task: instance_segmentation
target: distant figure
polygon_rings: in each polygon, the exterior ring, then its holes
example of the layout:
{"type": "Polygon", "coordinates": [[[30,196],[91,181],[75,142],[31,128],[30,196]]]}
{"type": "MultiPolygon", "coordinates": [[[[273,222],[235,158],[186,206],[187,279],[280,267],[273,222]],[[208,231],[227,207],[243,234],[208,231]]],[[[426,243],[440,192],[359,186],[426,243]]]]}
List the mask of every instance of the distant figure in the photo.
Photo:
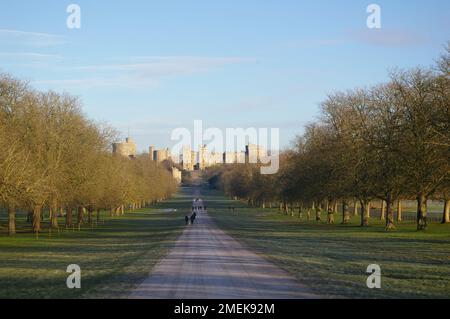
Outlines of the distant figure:
{"type": "Polygon", "coordinates": [[[235,207],[232,207],[233,214],[235,211],[235,207]]]}
{"type": "Polygon", "coordinates": [[[193,216],[192,214],[190,220],[192,225],[193,223],[194,225],[195,218],[194,214],[193,216]]]}
{"type": "Polygon", "coordinates": [[[189,217],[187,216],[185,216],[185,222],[187,226],[189,223],[189,217]]]}

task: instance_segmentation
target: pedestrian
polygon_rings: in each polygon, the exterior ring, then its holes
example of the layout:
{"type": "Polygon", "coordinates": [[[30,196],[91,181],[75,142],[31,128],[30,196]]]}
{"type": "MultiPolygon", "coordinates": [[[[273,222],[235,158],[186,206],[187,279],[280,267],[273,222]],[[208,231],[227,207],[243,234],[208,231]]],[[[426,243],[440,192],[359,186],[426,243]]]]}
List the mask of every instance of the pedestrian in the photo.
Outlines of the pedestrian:
{"type": "Polygon", "coordinates": [[[191,224],[194,224],[195,219],[194,215],[191,215],[190,221],[191,219],[191,224]]]}
{"type": "Polygon", "coordinates": [[[185,216],[185,222],[187,226],[189,223],[189,217],[187,216],[185,216]]]}

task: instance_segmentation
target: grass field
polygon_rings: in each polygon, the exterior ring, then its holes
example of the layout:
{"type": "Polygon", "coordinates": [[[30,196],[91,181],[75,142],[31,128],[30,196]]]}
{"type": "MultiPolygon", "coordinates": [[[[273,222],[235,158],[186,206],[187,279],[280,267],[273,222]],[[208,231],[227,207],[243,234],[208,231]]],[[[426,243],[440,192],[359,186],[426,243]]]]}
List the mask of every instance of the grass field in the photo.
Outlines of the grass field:
{"type": "MultiPolygon", "coordinates": [[[[227,199],[217,191],[205,190],[202,195],[207,202],[209,212],[218,225],[249,248],[267,258],[296,277],[314,291],[324,297],[373,298],[450,298],[450,225],[431,224],[427,232],[417,233],[413,222],[403,222],[395,232],[386,233],[382,223],[372,218],[370,228],[359,228],[359,220],[353,219],[351,225],[340,225],[338,215],[335,226],[303,220],[281,214],[277,210],[248,208],[244,203],[227,199]],[[382,271],[382,289],[371,290],[366,287],[366,267],[373,263],[380,264],[382,271]],[[237,207],[236,213],[229,212],[228,206],[237,207]]],[[[11,238],[6,235],[6,221],[3,213],[0,219],[0,298],[122,298],[127,296],[130,290],[146,277],[154,264],[167,253],[182,230],[184,222],[183,217],[190,211],[191,189],[182,189],[180,193],[172,199],[153,208],[136,211],[121,217],[110,218],[105,211],[102,218],[106,221],[93,230],[87,227],[80,231],[62,230],[60,236],[54,233],[52,237],[43,231],[38,241],[31,233],[21,233],[11,238]],[[66,267],[70,264],[79,264],[82,270],[82,289],[69,290],[66,286],[66,267]],[[178,209],[177,213],[164,211],[170,208],[178,209]]],[[[29,228],[24,215],[20,215],[18,223],[19,229],[29,228]]]]}
{"type": "MultiPolygon", "coordinates": [[[[33,235],[21,233],[11,238],[6,235],[5,220],[2,215],[0,234],[0,298],[120,298],[125,297],[134,286],[147,276],[152,267],[170,248],[183,227],[185,213],[191,208],[185,204],[191,200],[191,196],[184,191],[172,199],[153,208],[139,210],[120,217],[110,218],[106,212],[102,215],[105,222],[92,231],[88,226],[80,231],[62,231],[59,237],[54,233],[51,239],[47,233],[42,233],[38,241],[33,235]],[[81,267],[82,277],[82,289],[68,289],[66,285],[66,267],[71,264],[77,264],[81,267]],[[173,207],[179,211],[168,213],[163,210],[173,207]]],[[[25,217],[21,215],[18,222],[19,228],[23,229],[25,225],[25,217]]]]}
{"type": "Polygon", "coordinates": [[[367,228],[359,228],[359,219],[353,218],[351,225],[340,225],[340,217],[336,215],[336,224],[332,225],[310,221],[300,220],[296,217],[279,214],[277,210],[248,208],[244,203],[227,199],[218,192],[209,190],[207,194],[209,212],[219,226],[252,250],[267,258],[296,277],[318,294],[325,297],[364,298],[450,298],[450,225],[431,224],[427,232],[416,232],[414,222],[404,222],[398,226],[396,231],[388,233],[384,231],[384,225],[376,219],[371,219],[371,226],[367,228]],[[366,269],[369,264],[380,264],[382,273],[382,289],[368,289],[366,285],[366,269]],[[229,205],[237,208],[235,214],[228,210],[229,205]]]}

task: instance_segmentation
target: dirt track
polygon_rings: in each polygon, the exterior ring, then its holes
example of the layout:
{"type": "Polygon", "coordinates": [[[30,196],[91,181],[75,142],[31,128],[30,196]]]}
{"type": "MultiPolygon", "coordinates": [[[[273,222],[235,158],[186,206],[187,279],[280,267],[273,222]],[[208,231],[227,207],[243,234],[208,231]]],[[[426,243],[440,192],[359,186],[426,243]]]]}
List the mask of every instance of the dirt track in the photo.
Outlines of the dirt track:
{"type": "Polygon", "coordinates": [[[316,297],[285,272],[263,258],[246,249],[216,226],[207,212],[200,210],[194,225],[187,226],[183,233],[178,239],[175,246],[168,255],[158,263],[145,281],[135,289],[129,298],[146,299],[251,299],[289,299],[312,298],[316,297]]]}

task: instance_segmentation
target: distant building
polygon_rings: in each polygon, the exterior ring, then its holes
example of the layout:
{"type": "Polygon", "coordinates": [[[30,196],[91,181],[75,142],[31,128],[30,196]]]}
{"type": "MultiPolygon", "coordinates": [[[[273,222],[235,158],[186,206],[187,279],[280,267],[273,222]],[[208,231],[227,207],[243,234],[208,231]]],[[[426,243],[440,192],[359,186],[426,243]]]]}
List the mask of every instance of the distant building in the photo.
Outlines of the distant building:
{"type": "Polygon", "coordinates": [[[154,151],[154,157],[157,162],[160,163],[166,160],[169,160],[170,158],[170,153],[168,148],[163,150],[158,150],[154,151]]]}
{"type": "Polygon", "coordinates": [[[160,150],[156,150],[154,146],[150,146],[149,149],[149,155],[151,160],[160,163],[166,160],[167,160],[171,159],[170,152],[168,148],[160,150]]]}
{"type": "Polygon", "coordinates": [[[189,171],[193,171],[196,163],[195,156],[195,152],[193,152],[192,151],[190,146],[189,145],[185,145],[184,147],[183,145],[181,157],[180,159],[182,164],[183,170],[189,171]]]}
{"type": "Polygon", "coordinates": [[[209,153],[206,145],[201,145],[200,147],[199,145],[198,160],[198,164],[199,170],[202,170],[209,166],[209,153]]]}
{"type": "Polygon", "coordinates": [[[210,166],[218,165],[219,164],[223,164],[223,153],[216,152],[212,152],[210,158],[210,166]]]}
{"type": "Polygon", "coordinates": [[[196,165],[197,165],[198,161],[197,160],[197,152],[193,151],[191,151],[191,166],[192,170],[194,170],[196,165]]]}
{"type": "Polygon", "coordinates": [[[150,160],[155,161],[155,148],[154,146],[150,146],[149,149],[149,154],[150,160]]]}
{"type": "Polygon", "coordinates": [[[223,163],[226,164],[245,163],[246,159],[246,153],[244,152],[224,152],[223,155],[223,163]]]}
{"type": "Polygon", "coordinates": [[[236,152],[236,163],[242,164],[245,163],[246,159],[246,153],[243,151],[239,152],[236,152]]]}
{"type": "Polygon", "coordinates": [[[126,157],[135,158],[136,156],[136,152],[137,148],[135,143],[131,138],[127,137],[125,140],[125,142],[121,142],[113,143],[113,154],[120,155],[126,157]]]}
{"type": "Polygon", "coordinates": [[[236,163],[236,153],[234,152],[224,152],[223,155],[223,163],[226,164],[232,164],[236,163]]]}
{"type": "Polygon", "coordinates": [[[248,163],[257,163],[263,158],[268,155],[267,154],[266,149],[261,146],[253,144],[248,144],[246,147],[245,157],[246,156],[245,162],[248,163]]]}
{"type": "Polygon", "coordinates": [[[174,179],[179,183],[177,184],[181,184],[182,182],[182,174],[181,170],[177,169],[179,168],[173,167],[172,168],[172,175],[174,179]]]}
{"type": "MultiPolygon", "coordinates": [[[[206,145],[200,145],[197,152],[192,150],[190,145],[184,145],[178,156],[177,154],[176,162],[181,164],[182,170],[187,171],[202,170],[217,165],[243,163],[258,163],[269,154],[264,147],[253,144],[247,144],[244,151],[232,152],[221,152],[209,151],[206,145]]],[[[149,146],[150,159],[154,161],[162,162],[173,158],[168,148],[161,150],[155,150],[154,146],[149,146]]]]}

